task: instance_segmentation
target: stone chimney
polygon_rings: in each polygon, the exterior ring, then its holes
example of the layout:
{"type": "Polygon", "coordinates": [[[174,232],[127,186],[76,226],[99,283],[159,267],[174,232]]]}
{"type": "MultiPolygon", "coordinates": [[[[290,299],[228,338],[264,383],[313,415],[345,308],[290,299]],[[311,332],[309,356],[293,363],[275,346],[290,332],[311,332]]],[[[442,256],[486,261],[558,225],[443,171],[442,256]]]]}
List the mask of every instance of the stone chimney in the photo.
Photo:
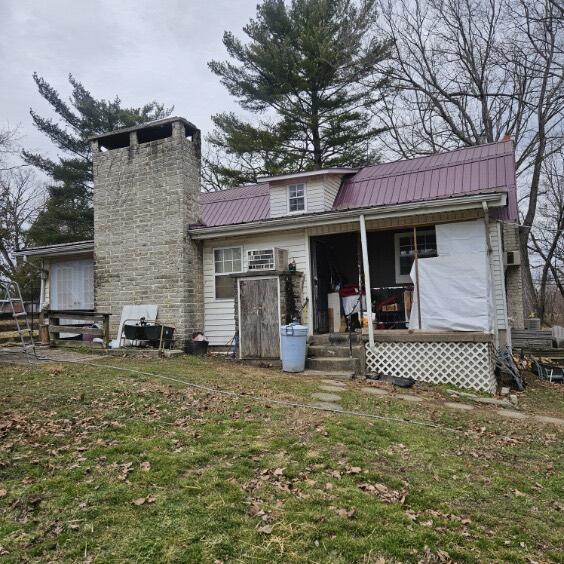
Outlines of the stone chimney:
{"type": "Polygon", "coordinates": [[[158,321],[176,326],[177,347],[194,331],[203,330],[203,282],[201,247],[187,235],[188,226],[198,222],[200,213],[199,206],[201,151],[200,131],[191,123],[178,116],[101,135],[92,139],[94,182],[95,300],[97,311],[111,313],[111,335],[116,338],[123,305],[158,304],[158,321]]]}

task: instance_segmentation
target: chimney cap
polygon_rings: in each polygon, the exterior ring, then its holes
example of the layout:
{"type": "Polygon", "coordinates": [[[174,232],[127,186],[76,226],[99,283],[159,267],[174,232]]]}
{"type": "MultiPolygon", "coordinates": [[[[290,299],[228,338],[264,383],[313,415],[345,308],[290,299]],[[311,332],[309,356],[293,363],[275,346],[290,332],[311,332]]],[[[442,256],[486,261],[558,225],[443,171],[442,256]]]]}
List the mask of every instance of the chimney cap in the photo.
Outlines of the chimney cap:
{"type": "Polygon", "coordinates": [[[184,124],[188,134],[199,133],[199,129],[192,123],[182,117],[174,116],[139,124],[134,126],[118,129],[94,136],[89,138],[90,141],[100,140],[117,134],[122,134],[140,130],[149,127],[154,127],[176,122],[180,122],[184,124]]]}

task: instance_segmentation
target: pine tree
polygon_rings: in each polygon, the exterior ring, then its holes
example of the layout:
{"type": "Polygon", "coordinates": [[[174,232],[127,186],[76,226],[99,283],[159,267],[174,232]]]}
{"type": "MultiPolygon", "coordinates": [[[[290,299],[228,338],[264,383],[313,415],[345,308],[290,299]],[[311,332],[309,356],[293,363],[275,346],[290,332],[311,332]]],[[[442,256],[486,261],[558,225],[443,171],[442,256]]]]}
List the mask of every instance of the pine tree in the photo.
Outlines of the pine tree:
{"type": "Polygon", "coordinates": [[[69,79],[72,90],[69,102],[64,101],[59,94],[45,79],[34,73],[33,77],[40,94],[50,105],[57,117],[53,119],[40,116],[31,108],[30,112],[34,125],[52,141],[61,154],[56,160],[24,150],[22,156],[25,162],[40,169],[52,179],[53,183],[48,189],[48,198],[44,209],[40,212],[29,233],[30,239],[34,244],[50,244],[89,239],[93,238],[93,213],[91,200],[92,182],[92,159],[89,138],[95,135],[121,128],[143,123],[168,116],[172,110],[154,101],[138,108],[124,108],[120,99],[116,97],[112,100],[97,99],[78,81],[70,74],[69,79]]]}
{"type": "Polygon", "coordinates": [[[217,156],[207,160],[208,175],[225,184],[257,180],[258,175],[341,166],[357,166],[374,158],[372,141],[383,129],[372,126],[369,111],[378,101],[379,91],[387,85],[387,77],[381,77],[369,88],[362,84],[370,77],[373,81],[374,65],[388,57],[390,45],[370,33],[376,18],[376,0],[293,0],[289,5],[283,0],[265,0],[257,7],[257,17],[242,29],[249,39],[245,44],[229,32],[225,32],[223,42],[230,57],[230,61],[209,63],[210,69],[221,78],[221,82],[238,101],[241,107],[258,117],[254,125],[231,114],[223,113],[212,117],[215,127],[208,139],[217,156]]]}

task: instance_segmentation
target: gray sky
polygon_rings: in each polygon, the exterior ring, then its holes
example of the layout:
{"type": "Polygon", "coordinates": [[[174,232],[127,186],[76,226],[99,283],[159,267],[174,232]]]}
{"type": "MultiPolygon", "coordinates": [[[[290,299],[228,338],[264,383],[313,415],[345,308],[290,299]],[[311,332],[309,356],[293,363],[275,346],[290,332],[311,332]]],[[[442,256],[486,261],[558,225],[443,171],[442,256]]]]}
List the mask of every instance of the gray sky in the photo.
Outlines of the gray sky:
{"type": "Polygon", "coordinates": [[[53,145],[33,127],[29,113],[30,106],[43,115],[50,115],[48,104],[39,96],[31,75],[36,70],[66,98],[69,93],[68,74],[72,72],[96,97],[111,98],[118,94],[125,105],[136,106],[152,100],[175,106],[175,114],[187,118],[207,133],[211,127],[210,116],[221,111],[237,110],[237,106],[207,67],[209,59],[226,57],[221,39],[225,29],[241,35],[241,29],[256,12],[257,0],[0,0],[0,126],[20,126],[21,142],[26,148],[53,153],[53,145]]]}

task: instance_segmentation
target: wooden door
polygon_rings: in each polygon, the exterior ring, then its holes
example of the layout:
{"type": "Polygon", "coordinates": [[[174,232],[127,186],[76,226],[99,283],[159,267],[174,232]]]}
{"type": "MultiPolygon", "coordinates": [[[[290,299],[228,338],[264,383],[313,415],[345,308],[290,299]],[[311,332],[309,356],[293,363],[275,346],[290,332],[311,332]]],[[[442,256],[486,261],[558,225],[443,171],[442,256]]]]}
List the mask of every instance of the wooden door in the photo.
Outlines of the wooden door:
{"type": "Polygon", "coordinates": [[[239,326],[241,358],[279,358],[280,353],[279,342],[279,328],[280,324],[279,311],[278,278],[264,278],[254,279],[239,279],[239,326]]]}

